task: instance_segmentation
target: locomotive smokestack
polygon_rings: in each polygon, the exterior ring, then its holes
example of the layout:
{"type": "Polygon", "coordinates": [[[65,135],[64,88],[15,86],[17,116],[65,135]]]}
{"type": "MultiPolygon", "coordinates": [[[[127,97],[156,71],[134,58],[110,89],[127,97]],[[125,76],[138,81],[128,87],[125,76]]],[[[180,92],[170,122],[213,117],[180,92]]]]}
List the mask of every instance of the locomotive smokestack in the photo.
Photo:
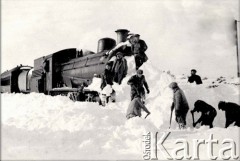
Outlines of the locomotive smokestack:
{"type": "Polygon", "coordinates": [[[120,42],[124,42],[128,39],[127,38],[129,31],[126,29],[119,29],[115,31],[117,34],[117,44],[119,44],[120,42]]]}
{"type": "Polygon", "coordinates": [[[116,41],[114,39],[108,38],[103,38],[99,40],[98,43],[98,47],[97,52],[103,52],[105,50],[109,50],[113,48],[115,45],[116,47],[116,41]]]}

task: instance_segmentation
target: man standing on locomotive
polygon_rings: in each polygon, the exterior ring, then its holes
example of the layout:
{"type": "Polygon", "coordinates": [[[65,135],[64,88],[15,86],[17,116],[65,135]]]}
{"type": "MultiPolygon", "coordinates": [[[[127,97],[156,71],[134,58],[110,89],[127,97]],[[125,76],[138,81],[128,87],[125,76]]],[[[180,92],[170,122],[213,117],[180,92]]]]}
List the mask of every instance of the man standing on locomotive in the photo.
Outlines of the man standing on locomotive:
{"type": "Polygon", "coordinates": [[[123,53],[122,52],[118,52],[116,55],[116,59],[113,64],[112,70],[113,74],[113,78],[114,82],[119,83],[117,84],[121,84],[122,80],[127,74],[128,68],[126,59],[123,57],[123,53]]]}
{"type": "Polygon", "coordinates": [[[102,90],[105,86],[109,85],[112,86],[113,84],[113,73],[111,69],[112,67],[111,63],[113,62],[108,62],[105,67],[105,69],[101,77],[102,77],[101,88],[102,90]]]}
{"type": "Polygon", "coordinates": [[[118,44],[112,49],[107,53],[106,54],[106,55],[110,55],[110,59],[112,57],[114,53],[119,52],[124,52],[125,55],[129,55],[128,51],[129,53],[129,51],[124,50],[128,47],[130,48],[130,55],[133,55],[132,50],[131,51],[132,46],[135,42],[136,40],[133,34],[129,34],[126,41],[125,42],[121,42],[118,44]]]}
{"type": "Polygon", "coordinates": [[[148,48],[145,42],[145,41],[140,39],[140,35],[139,34],[135,34],[134,37],[134,41],[133,39],[134,43],[132,45],[132,53],[134,54],[136,66],[136,70],[138,70],[141,65],[148,60],[148,58],[145,53],[145,52],[148,48]]]}
{"type": "Polygon", "coordinates": [[[113,102],[115,102],[115,94],[116,94],[114,89],[112,88],[113,82],[113,75],[114,77],[112,70],[111,71],[112,67],[112,63],[114,62],[108,62],[105,67],[104,73],[102,74],[101,79],[102,79],[101,82],[101,96],[99,102],[99,104],[105,106],[109,101],[110,99],[113,102]]]}
{"type": "Polygon", "coordinates": [[[127,46],[131,47],[130,55],[134,55],[135,59],[136,69],[137,71],[141,65],[148,60],[148,58],[145,53],[145,52],[148,48],[145,42],[145,41],[140,39],[140,35],[138,34],[129,34],[127,41],[119,43],[119,44],[107,53],[107,55],[113,55],[113,53],[120,50],[120,49],[124,50],[127,46]]]}

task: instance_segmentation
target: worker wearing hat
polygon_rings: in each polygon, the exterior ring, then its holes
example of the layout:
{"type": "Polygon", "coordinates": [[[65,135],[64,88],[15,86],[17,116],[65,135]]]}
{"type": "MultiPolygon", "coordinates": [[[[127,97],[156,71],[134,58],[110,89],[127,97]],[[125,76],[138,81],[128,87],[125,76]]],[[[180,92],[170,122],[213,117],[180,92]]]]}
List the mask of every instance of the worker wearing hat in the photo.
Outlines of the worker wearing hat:
{"type": "Polygon", "coordinates": [[[141,69],[137,70],[137,74],[131,77],[128,81],[128,83],[131,87],[131,100],[133,100],[135,96],[136,95],[140,95],[142,100],[145,101],[145,93],[144,86],[148,94],[149,92],[150,94],[150,91],[146,80],[144,75],[143,74],[143,70],[139,70],[141,69]]]}
{"type": "Polygon", "coordinates": [[[189,108],[189,106],[187,100],[183,91],[181,90],[176,82],[172,82],[169,86],[173,91],[174,96],[173,101],[172,108],[171,106],[171,111],[173,111],[175,109],[176,122],[180,125],[179,126],[180,129],[185,128],[186,124],[186,116],[188,112],[189,108]]]}
{"type": "Polygon", "coordinates": [[[195,72],[198,72],[194,69],[191,70],[191,75],[192,76],[188,77],[188,82],[191,83],[196,82],[197,85],[202,84],[202,81],[200,76],[195,74],[197,73],[195,72]]]}
{"type": "Polygon", "coordinates": [[[128,35],[125,42],[121,42],[118,44],[112,49],[108,52],[107,51],[106,55],[110,55],[110,59],[113,55],[114,56],[115,53],[119,51],[124,53],[128,55],[131,55],[132,55],[131,50],[131,46],[135,43],[135,39],[134,34],[128,34],[128,35]],[[129,48],[128,50],[126,49],[129,48]],[[129,53],[130,51],[130,54],[129,53]]]}
{"type": "Polygon", "coordinates": [[[113,64],[112,71],[114,76],[113,78],[114,82],[119,83],[117,84],[121,84],[122,80],[127,74],[128,68],[126,59],[123,57],[123,53],[122,52],[118,52],[117,54],[116,52],[116,58],[113,64]]]}
{"type": "Polygon", "coordinates": [[[105,86],[109,85],[112,86],[113,84],[113,79],[112,64],[114,62],[110,61],[112,62],[107,62],[106,67],[105,65],[105,69],[101,76],[102,81],[101,84],[101,88],[102,90],[105,86]]]}
{"type": "Polygon", "coordinates": [[[225,111],[225,118],[226,116],[225,128],[229,127],[230,125],[234,123],[234,126],[236,126],[240,127],[240,105],[235,103],[231,102],[220,101],[218,105],[219,110],[225,111]]]}
{"type": "Polygon", "coordinates": [[[142,64],[148,60],[148,58],[145,53],[145,52],[148,48],[145,42],[145,41],[140,39],[140,35],[138,34],[134,34],[133,37],[134,37],[132,41],[133,41],[132,45],[131,49],[132,47],[132,52],[135,57],[136,69],[137,70],[142,64]]]}
{"type": "Polygon", "coordinates": [[[195,109],[191,110],[191,112],[193,116],[194,112],[198,112],[197,113],[201,112],[201,116],[199,118],[195,123],[194,120],[194,115],[193,118],[193,127],[194,127],[199,123],[201,123],[201,126],[205,125],[211,127],[209,128],[213,128],[213,123],[215,116],[216,118],[217,113],[216,109],[212,106],[209,104],[208,104],[202,100],[197,100],[194,104],[194,108],[195,109]]]}
{"type": "Polygon", "coordinates": [[[131,101],[129,105],[127,110],[126,117],[128,119],[135,117],[140,117],[142,116],[141,112],[142,110],[146,112],[148,114],[145,116],[145,120],[149,114],[150,116],[150,113],[146,106],[143,103],[140,96],[139,95],[135,95],[134,99],[131,101]]]}
{"type": "Polygon", "coordinates": [[[115,54],[117,55],[115,56],[119,57],[123,57],[125,55],[121,52],[119,52],[115,54]]]}

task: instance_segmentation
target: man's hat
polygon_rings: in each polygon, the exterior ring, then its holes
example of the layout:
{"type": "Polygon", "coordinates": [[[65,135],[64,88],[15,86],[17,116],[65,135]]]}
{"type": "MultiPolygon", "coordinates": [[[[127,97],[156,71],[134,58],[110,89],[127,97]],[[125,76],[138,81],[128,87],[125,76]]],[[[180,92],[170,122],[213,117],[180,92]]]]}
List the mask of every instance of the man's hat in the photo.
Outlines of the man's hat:
{"type": "Polygon", "coordinates": [[[134,34],[130,33],[132,34],[128,34],[127,39],[128,40],[134,36],[134,34]]]}
{"type": "Polygon", "coordinates": [[[224,101],[220,101],[218,105],[218,109],[220,110],[221,108],[223,111],[225,104],[225,102],[224,101]]]}
{"type": "Polygon", "coordinates": [[[143,70],[139,69],[137,70],[137,74],[143,74],[143,70]]]}
{"type": "Polygon", "coordinates": [[[116,56],[119,55],[123,56],[123,53],[122,52],[118,52],[117,51],[116,56]]]}
{"type": "Polygon", "coordinates": [[[173,82],[168,86],[172,89],[179,87],[177,86],[179,85],[175,82],[173,82]]]}
{"type": "Polygon", "coordinates": [[[196,72],[198,72],[194,69],[193,69],[190,71],[196,72]]]}
{"type": "Polygon", "coordinates": [[[198,111],[202,108],[201,107],[205,106],[204,105],[204,102],[201,100],[197,100],[194,104],[195,110],[198,111]]]}
{"type": "Polygon", "coordinates": [[[105,64],[111,66],[112,64],[112,62],[110,61],[105,64]]]}
{"type": "Polygon", "coordinates": [[[135,34],[134,37],[140,37],[140,35],[139,34],[135,34]]]}

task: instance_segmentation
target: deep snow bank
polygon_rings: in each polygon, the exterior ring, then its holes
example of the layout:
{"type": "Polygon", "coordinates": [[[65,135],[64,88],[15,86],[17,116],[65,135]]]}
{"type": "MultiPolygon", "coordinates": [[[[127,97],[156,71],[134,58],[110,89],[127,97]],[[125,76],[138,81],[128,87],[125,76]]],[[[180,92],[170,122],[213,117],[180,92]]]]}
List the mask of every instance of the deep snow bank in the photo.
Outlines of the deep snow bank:
{"type": "MultiPolygon", "coordinates": [[[[35,93],[27,94],[2,94],[2,138],[2,155],[3,159],[117,159],[142,159],[142,134],[147,131],[155,132],[168,130],[169,125],[170,109],[172,102],[172,91],[167,86],[173,81],[177,81],[185,93],[191,109],[196,100],[201,99],[212,105],[217,109],[217,105],[220,100],[229,101],[239,103],[239,86],[231,82],[238,81],[231,79],[225,81],[230,83],[218,82],[217,88],[211,88],[213,80],[209,79],[203,81],[203,85],[198,86],[186,83],[186,79],[175,78],[166,72],[157,71],[149,62],[142,66],[143,70],[151,91],[147,96],[146,105],[151,112],[151,114],[147,119],[137,118],[126,120],[125,115],[130,99],[130,86],[127,85],[127,80],[135,73],[134,68],[134,61],[132,57],[128,58],[129,71],[127,76],[123,81],[121,86],[116,84],[112,87],[116,90],[117,96],[117,103],[110,103],[104,107],[100,106],[96,103],[82,102],[73,102],[65,96],[57,96],[53,97],[35,93]]],[[[192,120],[189,112],[187,119],[189,128],[181,132],[175,130],[177,126],[173,116],[172,127],[173,133],[171,141],[181,136],[189,139],[214,133],[221,139],[226,137],[230,137],[238,140],[239,134],[238,132],[239,128],[231,127],[227,129],[223,129],[225,120],[223,112],[217,110],[218,114],[214,122],[215,128],[209,130],[206,126],[199,129],[192,129],[192,120]]],[[[99,83],[95,82],[91,88],[97,87],[99,83]]],[[[175,145],[169,143],[170,147],[175,145]]],[[[208,159],[203,155],[203,159],[208,159]]]]}

